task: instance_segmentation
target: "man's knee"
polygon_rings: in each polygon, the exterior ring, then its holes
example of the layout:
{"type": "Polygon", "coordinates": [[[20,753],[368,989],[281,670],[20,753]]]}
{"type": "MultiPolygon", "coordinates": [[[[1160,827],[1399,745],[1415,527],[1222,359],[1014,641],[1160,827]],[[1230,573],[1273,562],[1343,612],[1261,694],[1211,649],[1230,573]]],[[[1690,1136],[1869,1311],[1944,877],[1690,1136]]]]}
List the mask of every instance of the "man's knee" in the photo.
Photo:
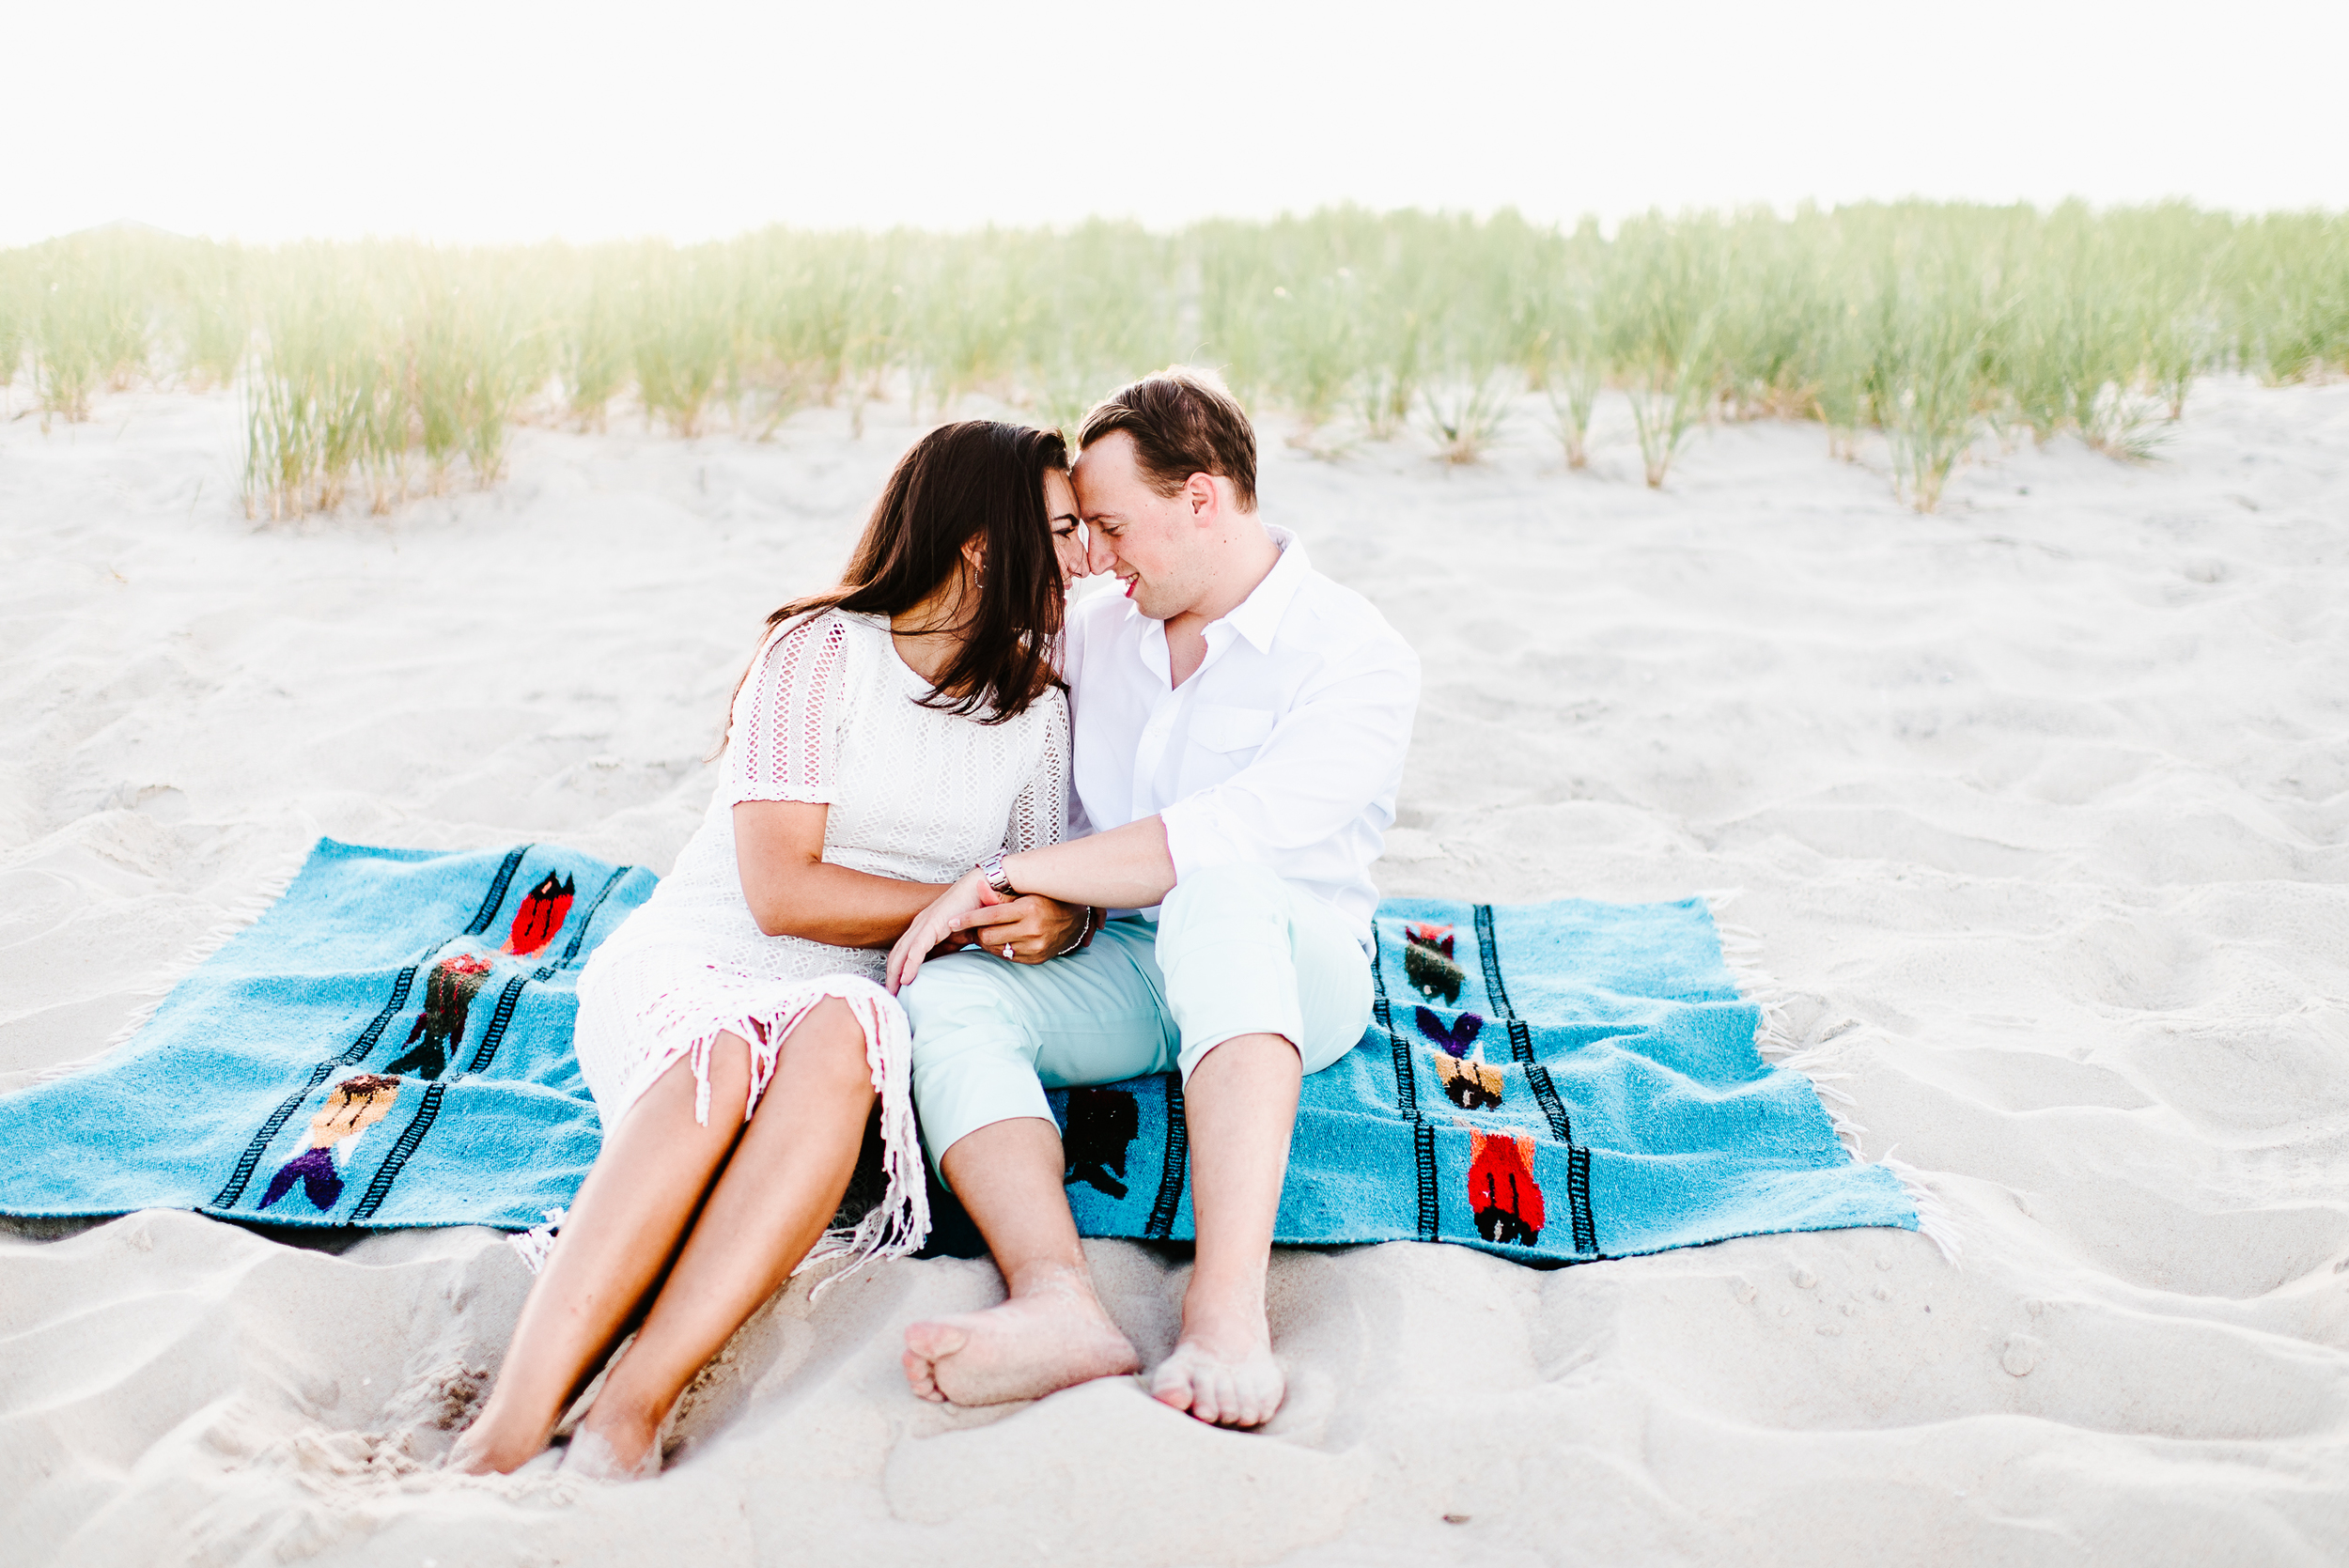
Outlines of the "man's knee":
{"type": "Polygon", "coordinates": [[[1269,868],[1251,863],[1235,863],[1199,868],[1189,873],[1167,895],[1160,907],[1161,933],[1171,928],[1180,930],[1203,922],[1217,925],[1252,917],[1284,922],[1292,894],[1288,884],[1269,868]]]}
{"type": "Polygon", "coordinates": [[[1162,909],[1158,953],[1170,1003],[1183,1035],[1182,1065],[1186,1075],[1222,1040],[1245,1033],[1276,1033],[1292,1047],[1309,1074],[1343,1057],[1367,1024],[1372,988],[1366,955],[1334,912],[1264,866],[1230,865],[1194,871],[1171,894],[1162,909]]]}

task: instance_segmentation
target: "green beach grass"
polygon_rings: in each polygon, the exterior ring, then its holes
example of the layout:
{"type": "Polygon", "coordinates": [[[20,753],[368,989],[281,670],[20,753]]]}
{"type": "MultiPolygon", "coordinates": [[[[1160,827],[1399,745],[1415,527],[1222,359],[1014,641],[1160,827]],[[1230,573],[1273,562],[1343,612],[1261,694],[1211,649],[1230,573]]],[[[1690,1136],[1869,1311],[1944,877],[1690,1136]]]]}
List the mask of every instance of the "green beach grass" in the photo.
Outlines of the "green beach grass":
{"type": "Polygon", "coordinates": [[[0,252],[0,388],[45,419],[84,420],[101,393],[136,386],[241,387],[248,414],[246,506],[272,520],[498,480],[513,426],[531,420],[600,429],[617,416],[691,437],[720,427],[757,438],[808,405],[846,405],[860,433],[868,406],[899,402],[918,422],[985,393],[1065,427],[1118,380],[1176,361],[1217,365],[1245,399],[1293,417],[1306,444],[1332,453],[1417,427],[1447,461],[1472,463],[1504,438],[1555,441],[1569,471],[1586,466],[1592,412],[1602,387],[1626,395],[1647,484],[1663,487],[1693,431],[1711,422],[1769,418],[1817,421],[1837,456],[1880,431],[1903,497],[1928,511],[1978,439],[2073,436],[2123,460],[2150,455],[2201,374],[2237,371],[2281,382],[2349,372],[2349,217],[2326,212],[2234,217],[2179,205],[2111,210],[1906,204],[1637,218],[1614,228],[1341,208],[1267,223],[1208,222],[1169,235],[1108,222],[1052,231],[820,233],[773,229],[717,243],[456,248],[388,241],[253,248],[121,228],[0,252]]]}

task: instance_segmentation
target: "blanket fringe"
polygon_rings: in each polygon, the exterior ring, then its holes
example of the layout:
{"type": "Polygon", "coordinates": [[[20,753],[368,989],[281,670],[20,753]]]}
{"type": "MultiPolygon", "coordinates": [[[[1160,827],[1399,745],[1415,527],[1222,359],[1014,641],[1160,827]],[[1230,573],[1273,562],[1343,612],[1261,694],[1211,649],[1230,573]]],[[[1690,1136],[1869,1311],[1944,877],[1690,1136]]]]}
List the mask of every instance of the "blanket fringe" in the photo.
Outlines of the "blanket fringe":
{"type": "Polygon", "coordinates": [[[310,850],[307,846],[280,870],[264,878],[257,890],[229,904],[217,922],[132,994],[141,999],[126,1021],[91,1054],[39,1069],[23,1081],[23,1087],[32,1087],[68,1078],[96,1067],[133,1038],[150,1021],[175,986],[262,917],[283,896],[307,862],[310,850]]]}
{"type": "Polygon", "coordinates": [[[1962,1231],[1947,1204],[1927,1185],[1925,1174],[1919,1168],[1897,1158],[1889,1150],[1877,1161],[1898,1177],[1919,1218],[1918,1231],[1935,1245],[1947,1264],[1959,1267],[1963,1244],[1962,1231]]]}
{"type": "Polygon", "coordinates": [[[1723,921],[1720,914],[1739,897],[1742,889],[1701,893],[1713,918],[1723,958],[1743,999],[1759,1010],[1754,1044],[1758,1054],[1771,1066],[1799,1074],[1810,1083],[1838,1140],[1855,1164],[1879,1163],[1897,1178],[1917,1213],[1920,1232],[1937,1248],[1945,1261],[1956,1266],[1962,1244],[1959,1229],[1946,1203],[1927,1187],[1921,1171],[1891,1157],[1890,1150],[1872,1163],[1862,1152],[1862,1139],[1868,1130],[1848,1113],[1858,1103],[1838,1085],[1852,1075],[1831,1070],[1836,1034],[1806,1045],[1797,1038],[1790,1015],[1791,995],[1758,961],[1765,943],[1759,931],[1723,921]]]}
{"type": "Polygon", "coordinates": [[[506,1239],[520,1255],[529,1271],[535,1275],[542,1271],[552,1250],[557,1234],[568,1213],[567,1207],[543,1209],[544,1222],[527,1230],[508,1235],[506,1239]]]}

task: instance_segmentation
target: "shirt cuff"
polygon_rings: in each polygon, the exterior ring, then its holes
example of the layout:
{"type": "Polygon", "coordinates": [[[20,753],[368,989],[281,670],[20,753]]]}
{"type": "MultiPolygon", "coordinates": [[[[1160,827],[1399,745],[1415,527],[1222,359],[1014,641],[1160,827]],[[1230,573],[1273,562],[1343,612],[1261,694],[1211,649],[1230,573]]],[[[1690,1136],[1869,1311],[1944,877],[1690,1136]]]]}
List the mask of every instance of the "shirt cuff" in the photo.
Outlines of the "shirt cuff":
{"type": "Polygon", "coordinates": [[[1169,854],[1178,884],[1196,870],[1223,865],[1260,863],[1242,838],[1234,833],[1211,798],[1195,796],[1165,807],[1159,814],[1169,854]]]}

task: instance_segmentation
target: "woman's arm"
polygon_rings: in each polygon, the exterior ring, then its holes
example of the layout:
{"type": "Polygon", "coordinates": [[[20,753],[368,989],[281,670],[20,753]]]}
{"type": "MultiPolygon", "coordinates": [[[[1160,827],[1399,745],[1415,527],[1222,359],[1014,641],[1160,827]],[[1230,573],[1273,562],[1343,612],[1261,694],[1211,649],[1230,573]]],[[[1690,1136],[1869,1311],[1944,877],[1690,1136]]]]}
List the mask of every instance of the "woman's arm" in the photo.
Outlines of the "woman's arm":
{"type": "Polygon", "coordinates": [[[828,805],[795,801],[750,800],[732,807],[739,879],[751,912],[762,931],[770,936],[791,936],[845,948],[888,948],[897,940],[912,919],[943,891],[943,886],[894,879],[827,862],[822,858],[828,805]]]}
{"type": "MultiPolygon", "coordinates": [[[[896,943],[913,919],[950,886],[897,880],[827,862],[821,859],[828,805],[787,801],[743,801],[733,806],[739,874],[747,904],[760,929],[770,936],[790,936],[847,948],[888,949],[896,943]]],[[[991,953],[1010,944],[1019,962],[1043,962],[1066,948],[1079,932],[1082,907],[1074,911],[1046,897],[1002,900],[981,883],[982,903],[998,906],[1001,919],[974,937],[951,934],[925,952],[929,956],[982,940],[991,953]]]]}

